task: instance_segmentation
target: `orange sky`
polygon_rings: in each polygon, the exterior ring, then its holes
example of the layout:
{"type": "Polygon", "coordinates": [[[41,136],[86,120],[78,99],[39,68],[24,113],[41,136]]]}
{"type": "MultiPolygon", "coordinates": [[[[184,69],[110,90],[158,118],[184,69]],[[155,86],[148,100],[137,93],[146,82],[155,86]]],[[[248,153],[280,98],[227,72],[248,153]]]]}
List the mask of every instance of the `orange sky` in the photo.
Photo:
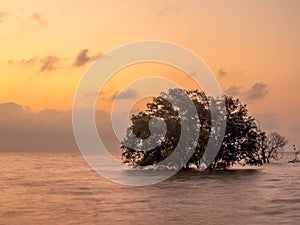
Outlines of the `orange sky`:
{"type": "MultiPolygon", "coordinates": [[[[193,51],[207,63],[214,72],[223,90],[240,98],[250,107],[251,111],[261,122],[267,130],[276,130],[282,133],[290,140],[290,144],[296,143],[300,147],[298,136],[300,129],[298,115],[300,110],[298,88],[300,77],[300,28],[300,2],[296,0],[263,0],[241,1],[237,0],[187,1],[142,1],[138,0],[122,1],[99,1],[95,0],[79,1],[70,0],[62,1],[13,0],[11,1],[2,1],[0,9],[0,50],[0,103],[13,102],[24,107],[28,105],[35,113],[44,109],[71,110],[75,91],[81,77],[96,57],[119,45],[135,41],[154,39],[177,43],[193,51]],[[87,57],[81,62],[75,60],[78,55],[87,57]]],[[[140,76],[152,73],[174,79],[188,87],[192,87],[176,69],[166,66],[147,64],[125,69],[107,84],[104,111],[110,105],[112,95],[119,91],[125,83],[140,76]]]]}

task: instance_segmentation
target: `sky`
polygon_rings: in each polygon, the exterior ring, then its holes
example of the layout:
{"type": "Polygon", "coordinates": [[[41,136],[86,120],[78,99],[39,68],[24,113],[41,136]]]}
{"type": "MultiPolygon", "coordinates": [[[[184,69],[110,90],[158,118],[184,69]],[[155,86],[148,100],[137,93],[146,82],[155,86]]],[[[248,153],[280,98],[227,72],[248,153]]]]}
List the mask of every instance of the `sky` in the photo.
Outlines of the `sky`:
{"type": "MultiPolygon", "coordinates": [[[[300,0],[227,0],[195,1],[163,0],[157,1],[135,0],[122,1],[70,0],[61,1],[15,0],[8,1],[0,0],[0,50],[0,151],[72,151],[77,149],[72,132],[71,113],[74,96],[81,78],[96,59],[113,48],[132,42],[146,40],[161,40],[175,43],[191,50],[204,60],[214,73],[224,93],[241,99],[250,108],[250,114],[259,120],[262,128],[268,131],[277,131],[289,139],[288,151],[294,143],[300,148],[300,124],[299,120],[300,102],[299,88],[300,74],[300,0]]],[[[185,88],[195,88],[195,84],[181,71],[170,66],[151,63],[146,63],[139,65],[134,65],[120,71],[108,82],[99,95],[97,107],[97,125],[111,150],[119,147],[109,123],[110,112],[114,97],[126,84],[142,76],[156,75],[174,80],[185,88]]],[[[146,88],[140,88],[135,90],[127,90],[122,97],[124,106],[133,97],[142,96],[146,88]]],[[[134,111],[142,107],[146,100],[136,104],[134,111]]],[[[118,110],[122,113],[122,105],[118,110]]]]}

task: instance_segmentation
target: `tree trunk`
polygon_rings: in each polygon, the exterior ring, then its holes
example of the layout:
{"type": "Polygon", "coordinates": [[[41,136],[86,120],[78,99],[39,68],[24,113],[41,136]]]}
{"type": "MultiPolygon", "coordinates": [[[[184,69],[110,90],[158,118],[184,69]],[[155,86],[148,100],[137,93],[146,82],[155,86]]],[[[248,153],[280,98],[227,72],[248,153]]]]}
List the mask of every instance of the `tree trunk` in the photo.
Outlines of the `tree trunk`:
{"type": "Polygon", "coordinates": [[[187,171],[189,168],[189,163],[186,163],[185,168],[187,171]]]}
{"type": "Polygon", "coordinates": [[[264,164],[267,163],[266,156],[265,149],[262,149],[262,159],[264,164]]]}

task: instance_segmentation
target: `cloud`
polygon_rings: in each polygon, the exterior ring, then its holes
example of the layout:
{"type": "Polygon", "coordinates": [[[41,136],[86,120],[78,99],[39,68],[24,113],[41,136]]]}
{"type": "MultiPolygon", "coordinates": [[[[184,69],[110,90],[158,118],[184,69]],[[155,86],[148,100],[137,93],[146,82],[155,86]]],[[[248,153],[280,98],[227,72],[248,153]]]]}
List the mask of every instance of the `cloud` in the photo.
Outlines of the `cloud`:
{"type": "Polygon", "coordinates": [[[224,95],[225,94],[229,96],[236,96],[241,94],[241,87],[239,87],[232,85],[234,86],[229,87],[228,89],[224,91],[224,95]]]}
{"type": "Polygon", "coordinates": [[[245,92],[244,96],[245,94],[246,99],[251,100],[257,100],[262,99],[267,95],[268,91],[268,87],[267,85],[263,83],[258,82],[254,84],[249,91],[245,92]]]}
{"type": "Polygon", "coordinates": [[[0,23],[5,21],[7,19],[8,15],[8,14],[2,11],[0,13],[0,23]]]}
{"type": "Polygon", "coordinates": [[[54,70],[58,68],[58,62],[62,59],[58,57],[53,55],[50,55],[45,57],[40,60],[41,65],[40,67],[40,71],[50,71],[54,70]]]}
{"type": "Polygon", "coordinates": [[[43,28],[47,26],[48,24],[48,22],[44,19],[42,15],[38,13],[32,13],[30,17],[30,19],[36,22],[39,26],[43,28]]]}
{"type": "MultiPolygon", "coordinates": [[[[0,151],[41,151],[45,152],[52,151],[78,151],[72,129],[72,112],[59,110],[47,109],[37,112],[33,112],[29,107],[25,107],[14,103],[2,103],[0,106],[0,151]]],[[[103,111],[96,111],[96,115],[95,117],[99,135],[107,149],[115,153],[120,151],[120,143],[116,138],[110,122],[110,114],[103,111]]]]}
{"type": "Polygon", "coordinates": [[[20,64],[27,65],[35,65],[37,63],[38,59],[38,57],[34,57],[34,58],[27,59],[23,59],[19,61],[20,64]]]}
{"type": "Polygon", "coordinates": [[[171,12],[177,12],[178,10],[178,8],[173,7],[169,5],[165,5],[167,6],[164,6],[161,10],[157,11],[157,15],[160,16],[165,15],[171,12]]]}
{"type": "Polygon", "coordinates": [[[4,103],[0,104],[0,113],[1,115],[6,112],[18,112],[22,110],[22,107],[19,105],[15,103],[11,102],[6,102],[8,103],[4,103]]]}
{"type": "Polygon", "coordinates": [[[228,69],[222,67],[221,69],[220,67],[217,73],[217,75],[222,78],[223,78],[231,76],[237,76],[235,77],[239,76],[239,77],[243,75],[243,71],[234,68],[228,69]]]}
{"type": "MultiPolygon", "coordinates": [[[[95,60],[102,55],[101,53],[97,53],[90,55],[88,55],[89,50],[87,49],[82,49],[75,58],[73,63],[68,65],[59,65],[62,61],[69,60],[69,58],[56,56],[57,55],[49,55],[42,57],[37,56],[27,59],[24,58],[18,61],[17,62],[22,65],[28,66],[32,66],[39,65],[40,69],[40,71],[44,72],[51,71],[61,68],[66,68],[76,66],[74,67],[79,67],[84,65],[91,61],[95,60]]],[[[14,61],[11,60],[7,61],[7,64],[12,64],[13,62],[14,61]]]]}
{"type": "Polygon", "coordinates": [[[10,65],[14,63],[15,62],[11,59],[7,61],[6,64],[10,65]]]}
{"type": "Polygon", "coordinates": [[[224,77],[228,75],[228,73],[224,68],[220,68],[218,72],[218,74],[220,77],[224,77]]]}
{"type": "Polygon", "coordinates": [[[111,90],[109,91],[100,91],[102,92],[94,91],[86,92],[84,95],[85,98],[98,98],[98,100],[111,101],[112,99],[111,95],[112,95],[113,92],[111,90]]]}
{"type": "MultiPolygon", "coordinates": [[[[41,71],[43,72],[52,71],[62,67],[58,65],[59,63],[63,58],[53,55],[49,55],[41,58],[39,57],[35,57],[28,59],[23,59],[18,62],[20,64],[26,66],[33,66],[38,65],[40,70],[41,71]]],[[[11,60],[10,65],[12,62],[11,60]]]]}
{"type": "Polygon", "coordinates": [[[84,65],[89,62],[95,60],[102,55],[101,53],[97,53],[93,55],[89,56],[88,55],[89,49],[84,49],[80,51],[76,57],[75,60],[73,64],[75,67],[79,67],[84,65]]]}
{"type": "Polygon", "coordinates": [[[123,100],[130,99],[134,98],[138,96],[138,92],[137,91],[132,89],[128,89],[128,90],[122,92],[118,94],[119,93],[115,93],[112,98],[113,99],[115,99],[118,95],[118,99],[123,100]]]}

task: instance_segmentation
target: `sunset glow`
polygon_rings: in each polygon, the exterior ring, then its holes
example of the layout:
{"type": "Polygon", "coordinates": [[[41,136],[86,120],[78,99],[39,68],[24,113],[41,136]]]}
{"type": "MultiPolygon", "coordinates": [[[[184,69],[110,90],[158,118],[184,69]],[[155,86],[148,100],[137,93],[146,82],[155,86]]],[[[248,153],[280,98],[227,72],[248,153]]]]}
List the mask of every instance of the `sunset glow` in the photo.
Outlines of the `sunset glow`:
{"type": "MultiPolygon", "coordinates": [[[[190,49],[203,59],[214,72],[224,92],[236,96],[249,106],[252,114],[258,118],[262,126],[268,130],[279,130],[293,143],[300,145],[297,137],[300,131],[298,113],[300,109],[298,89],[300,68],[299,64],[300,52],[300,34],[299,1],[240,1],[236,0],[224,1],[156,1],[93,1],[40,1],[28,0],[20,1],[2,1],[0,12],[1,53],[0,58],[0,103],[14,103],[23,107],[29,107],[32,114],[47,109],[62,111],[71,111],[74,95],[80,79],[95,59],[111,49],[129,42],[144,40],[161,40],[175,43],[190,49]]],[[[102,104],[96,109],[109,111],[114,95],[122,89],[128,82],[141,76],[152,75],[163,76],[173,80],[186,88],[196,88],[191,81],[187,81],[184,74],[172,67],[147,63],[143,65],[134,65],[119,72],[107,84],[98,100],[102,104]]]]}

